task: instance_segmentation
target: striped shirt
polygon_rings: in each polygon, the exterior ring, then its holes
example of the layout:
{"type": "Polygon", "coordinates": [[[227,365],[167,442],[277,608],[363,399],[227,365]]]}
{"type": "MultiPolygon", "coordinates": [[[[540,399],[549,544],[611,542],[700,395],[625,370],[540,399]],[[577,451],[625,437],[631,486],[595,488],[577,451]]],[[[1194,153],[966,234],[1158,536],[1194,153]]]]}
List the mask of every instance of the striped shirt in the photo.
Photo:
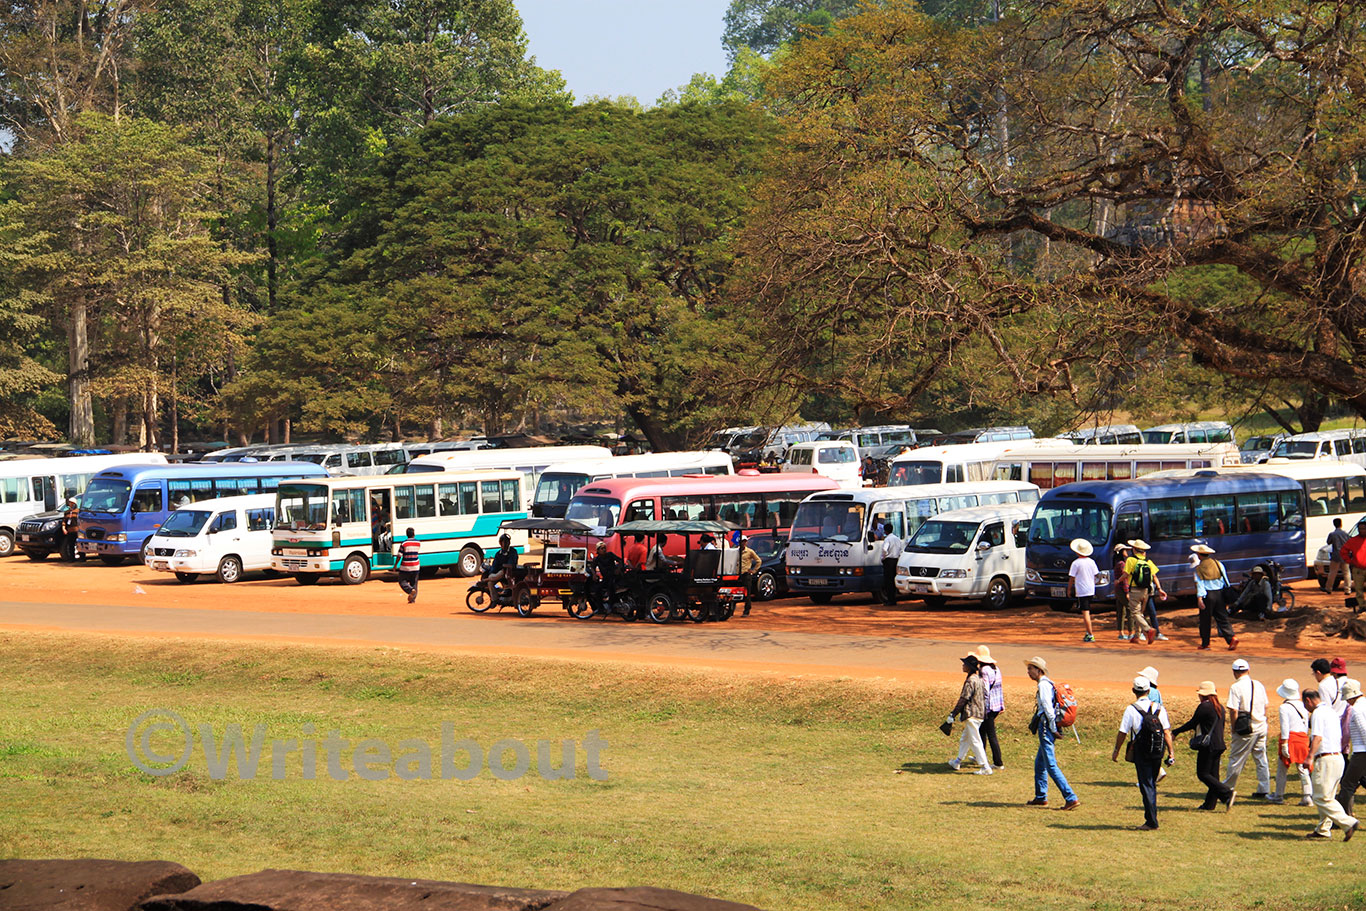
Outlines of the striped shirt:
{"type": "Polygon", "coordinates": [[[988,712],[1002,712],[1004,708],[1004,703],[1002,681],[1002,676],[1000,672],[994,665],[987,664],[981,666],[981,674],[986,686],[986,708],[988,712]]]}
{"type": "Polygon", "coordinates": [[[414,538],[404,539],[399,546],[400,556],[401,557],[398,569],[405,572],[416,572],[420,570],[420,543],[414,538]]]}

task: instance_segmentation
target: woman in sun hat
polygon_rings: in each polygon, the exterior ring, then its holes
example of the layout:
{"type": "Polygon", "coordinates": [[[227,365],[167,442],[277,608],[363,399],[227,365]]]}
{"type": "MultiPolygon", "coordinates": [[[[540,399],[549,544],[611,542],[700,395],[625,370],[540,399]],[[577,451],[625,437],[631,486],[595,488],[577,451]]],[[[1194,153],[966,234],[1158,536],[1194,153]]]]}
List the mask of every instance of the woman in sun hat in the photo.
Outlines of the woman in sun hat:
{"type": "Polygon", "coordinates": [[[980,665],[974,652],[961,657],[965,680],[959,697],[948,717],[948,723],[959,717],[965,722],[957,756],[947,764],[956,771],[971,752],[979,767],[974,774],[989,775],[993,772],[980,737],[980,729],[986,713],[986,689],[980,673],[980,665]]]}
{"type": "Polygon", "coordinates": [[[1196,588],[1199,611],[1199,630],[1201,641],[1199,649],[1209,649],[1212,619],[1219,633],[1228,645],[1229,650],[1235,650],[1238,641],[1234,635],[1230,616],[1227,609],[1227,600],[1230,589],[1227,573],[1223,563],[1214,558],[1215,551],[1206,544],[1192,545],[1191,551],[1200,559],[1193,571],[1196,588]]]}
{"type": "Polygon", "coordinates": [[[1075,538],[1070,543],[1070,549],[1078,556],[1072,561],[1069,571],[1068,590],[1070,595],[1075,596],[1075,608],[1083,617],[1085,629],[1084,642],[1094,642],[1091,614],[1091,601],[1095,593],[1095,581],[1099,571],[1098,566],[1092,558],[1093,546],[1090,541],[1084,538],[1075,538]]]}
{"type": "Polygon", "coordinates": [[[1300,687],[1296,679],[1286,678],[1276,691],[1283,701],[1279,709],[1279,735],[1278,766],[1274,790],[1267,798],[1270,803],[1283,803],[1289,770],[1293,768],[1297,770],[1300,777],[1302,796],[1300,806],[1312,806],[1312,781],[1310,772],[1307,766],[1309,741],[1309,712],[1302,702],[1300,687]]]}
{"type": "Polygon", "coordinates": [[[1003,760],[996,728],[995,720],[1004,711],[1004,702],[1002,676],[986,645],[981,645],[972,653],[979,663],[979,673],[986,689],[986,714],[980,729],[980,735],[986,747],[990,749],[993,766],[997,769],[1003,768],[1003,760]]]}
{"type": "Polygon", "coordinates": [[[1114,586],[1115,613],[1119,640],[1127,641],[1131,639],[1134,633],[1127,606],[1128,594],[1128,578],[1123,571],[1123,566],[1132,552],[1126,541],[1115,544],[1112,558],[1114,586]]]}
{"type": "Polygon", "coordinates": [[[1224,733],[1224,710],[1219,700],[1215,684],[1211,681],[1203,681],[1196,690],[1200,702],[1190,720],[1171,732],[1173,737],[1190,730],[1196,731],[1191,744],[1197,750],[1196,773],[1198,778],[1208,789],[1200,810],[1212,810],[1221,802],[1230,810],[1235,799],[1235,792],[1223,782],[1219,774],[1220,759],[1226,748],[1224,733]]]}

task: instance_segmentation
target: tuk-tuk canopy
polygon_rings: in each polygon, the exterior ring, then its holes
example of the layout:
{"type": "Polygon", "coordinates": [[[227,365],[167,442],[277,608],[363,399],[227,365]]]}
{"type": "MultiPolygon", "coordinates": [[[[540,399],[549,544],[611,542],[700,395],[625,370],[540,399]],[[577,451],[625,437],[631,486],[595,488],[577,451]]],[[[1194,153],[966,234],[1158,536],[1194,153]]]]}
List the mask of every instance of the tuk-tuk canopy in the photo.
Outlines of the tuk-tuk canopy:
{"type": "Polygon", "coordinates": [[[524,518],[504,521],[500,524],[500,529],[513,530],[523,530],[533,534],[537,533],[546,534],[584,534],[590,527],[578,521],[559,518],[524,518]]]}
{"type": "Polygon", "coordinates": [[[639,534],[646,535],[669,534],[702,534],[707,533],[722,536],[740,527],[733,523],[725,521],[703,520],[637,520],[627,522],[610,529],[609,534],[639,534]]]}

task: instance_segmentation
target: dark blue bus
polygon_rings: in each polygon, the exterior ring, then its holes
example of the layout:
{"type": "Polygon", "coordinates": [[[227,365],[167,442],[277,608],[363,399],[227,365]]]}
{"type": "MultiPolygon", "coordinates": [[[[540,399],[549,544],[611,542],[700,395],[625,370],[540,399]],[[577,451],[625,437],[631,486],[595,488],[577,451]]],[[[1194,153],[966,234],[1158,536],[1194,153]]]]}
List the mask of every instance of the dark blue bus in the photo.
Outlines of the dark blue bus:
{"type": "Polygon", "coordinates": [[[1158,566],[1161,585],[1171,595],[1194,594],[1195,587],[1190,564],[1191,546],[1200,542],[1214,549],[1234,582],[1254,565],[1273,559],[1282,565],[1285,582],[1306,578],[1303,484],[1290,478],[1255,473],[1223,474],[1200,472],[1195,477],[1073,483],[1047,491],[1038,504],[1029,527],[1026,554],[1026,588],[1029,596],[1059,602],[1067,599],[1068,572],[1074,556],[1068,545],[1074,538],[1085,538],[1095,546],[1094,558],[1100,569],[1096,590],[1097,600],[1114,597],[1114,545],[1141,538],[1152,547],[1148,557],[1158,566]]]}

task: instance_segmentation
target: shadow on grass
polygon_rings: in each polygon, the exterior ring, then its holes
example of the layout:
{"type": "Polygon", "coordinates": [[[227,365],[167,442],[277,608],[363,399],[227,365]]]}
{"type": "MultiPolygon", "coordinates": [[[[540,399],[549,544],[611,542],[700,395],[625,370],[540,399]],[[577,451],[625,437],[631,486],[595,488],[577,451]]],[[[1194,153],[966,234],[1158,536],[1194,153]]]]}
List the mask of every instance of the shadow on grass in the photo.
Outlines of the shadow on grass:
{"type": "Polygon", "coordinates": [[[912,762],[908,761],[899,766],[899,771],[920,774],[946,774],[950,775],[965,774],[970,774],[975,767],[965,766],[969,771],[960,772],[954,770],[948,766],[947,761],[928,761],[912,762]]]}

